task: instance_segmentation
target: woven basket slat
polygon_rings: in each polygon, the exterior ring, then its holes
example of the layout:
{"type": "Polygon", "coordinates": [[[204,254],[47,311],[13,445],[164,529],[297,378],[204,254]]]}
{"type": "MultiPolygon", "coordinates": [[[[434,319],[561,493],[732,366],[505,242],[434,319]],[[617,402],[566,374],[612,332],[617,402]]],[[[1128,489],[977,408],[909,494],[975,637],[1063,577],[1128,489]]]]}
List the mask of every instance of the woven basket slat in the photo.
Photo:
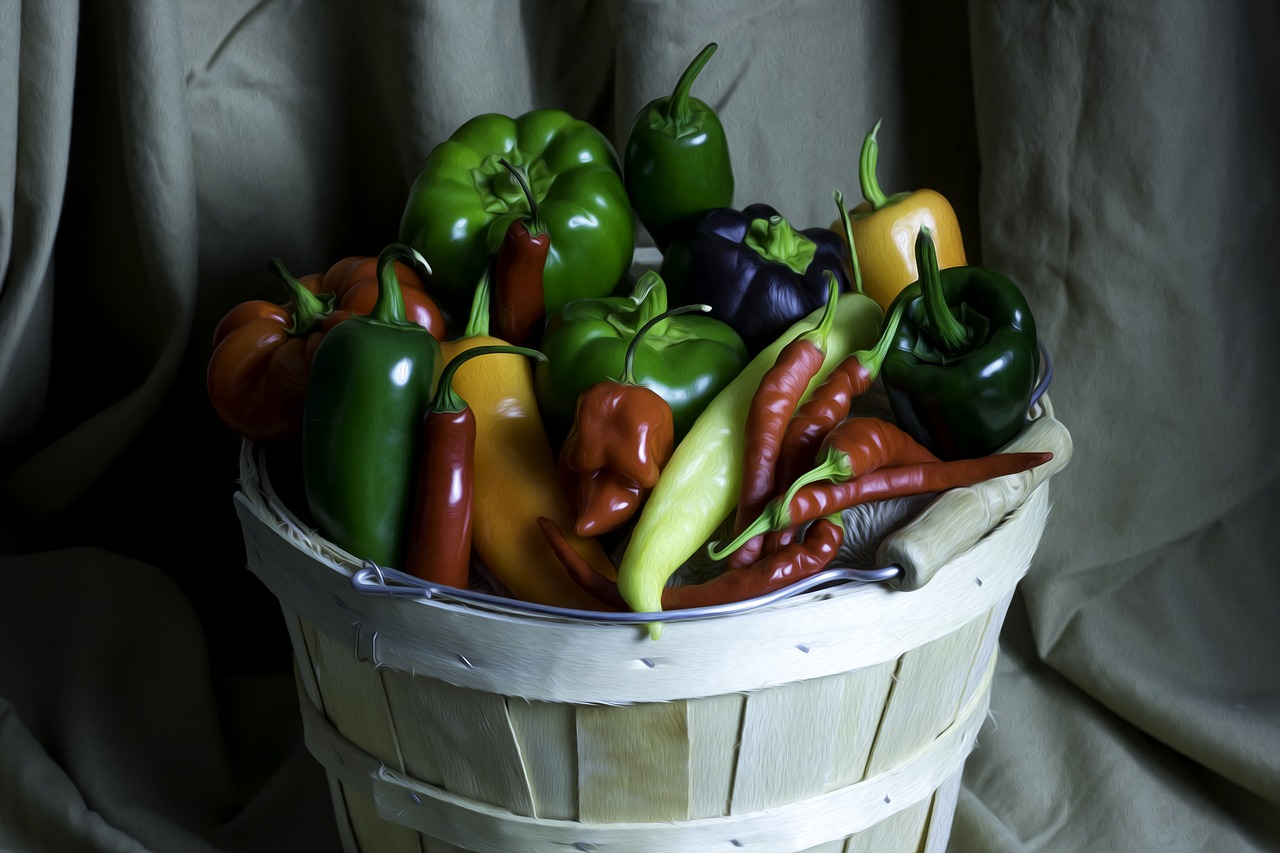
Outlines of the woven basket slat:
{"type": "Polygon", "coordinates": [[[690,731],[691,751],[690,759],[692,770],[689,818],[705,818],[722,816],[729,813],[738,744],[740,740],[746,698],[739,693],[702,698],[688,703],[688,722],[690,731]]]}
{"type": "Polygon", "coordinates": [[[650,822],[686,819],[690,809],[690,753],[686,703],[682,701],[621,706],[582,706],[577,709],[577,730],[579,777],[579,819],[584,823],[650,822]]]}
{"type": "Polygon", "coordinates": [[[574,706],[560,703],[550,703],[511,698],[507,702],[507,709],[520,751],[532,797],[534,816],[545,819],[562,820],[576,820],[578,816],[578,785],[576,717],[574,706]]]}
{"type": "Polygon", "coordinates": [[[533,815],[532,798],[503,697],[459,687],[435,680],[385,669],[383,676],[392,717],[399,736],[405,773],[475,800],[501,806],[521,815],[533,815]]]}
{"type": "Polygon", "coordinates": [[[954,721],[960,698],[987,621],[987,613],[956,632],[905,653],[900,660],[868,764],[867,775],[874,775],[897,765],[942,731],[954,721]]]}
{"type": "Polygon", "coordinates": [[[805,849],[802,853],[844,853],[846,842],[844,838],[810,847],[805,849]]]}
{"type": "Polygon", "coordinates": [[[295,673],[301,700],[309,701],[313,707],[323,711],[323,704],[314,666],[307,647],[302,622],[298,614],[285,603],[281,602],[282,615],[294,652],[295,673]]]}
{"type": "Polygon", "coordinates": [[[962,780],[963,772],[959,771],[939,788],[934,796],[923,846],[923,853],[945,853],[947,847],[962,780]]]}
{"type": "Polygon", "coordinates": [[[870,828],[851,837],[844,846],[847,853],[918,853],[925,833],[925,824],[928,819],[932,798],[928,798],[899,812],[870,828]]]}
{"type": "Polygon", "coordinates": [[[333,805],[336,823],[340,841],[345,851],[353,851],[358,849],[352,818],[347,810],[345,798],[342,789],[342,784],[333,773],[327,774],[331,801],[333,805]]]}
{"type": "Polygon", "coordinates": [[[411,829],[385,820],[380,815],[374,801],[368,793],[358,791],[352,785],[340,784],[345,810],[350,819],[355,848],[360,853],[423,853],[423,846],[419,834],[411,829]]]}
{"type": "Polygon", "coordinates": [[[349,644],[322,631],[312,629],[304,623],[304,635],[320,688],[323,712],[338,731],[353,743],[390,767],[404,769],[379,671],[357,660],[349,644]]]}
{"type": "Polygon", "coordinates": [[[846,677],[837,676],[794,683],[748,695],[730,814],[745,814],[810,797],[824,790],[836,748],[832,709],[841,707],[844,701],[846,677]]]}
{"type": "Polygon", "coordinates": [[[1007,611],[1012,599],[1013,591],[988,611],[987,621],[978,645],[978,650],[961,695],[958,706],[962,707],[968,703],[980,686],[984,675],[992,658],[998,653],[999,637],[1007,611]]]}
{"type": "Polygon", "coordinates": [[[835,753],[830,780],[824,791],[839,788],[862,780],[867,777],[866,769],[886,699],[889,693],[897,666],[896,660],[887,662],[852,673],[845,680],[845,696],[839,712],[835,753]]]}

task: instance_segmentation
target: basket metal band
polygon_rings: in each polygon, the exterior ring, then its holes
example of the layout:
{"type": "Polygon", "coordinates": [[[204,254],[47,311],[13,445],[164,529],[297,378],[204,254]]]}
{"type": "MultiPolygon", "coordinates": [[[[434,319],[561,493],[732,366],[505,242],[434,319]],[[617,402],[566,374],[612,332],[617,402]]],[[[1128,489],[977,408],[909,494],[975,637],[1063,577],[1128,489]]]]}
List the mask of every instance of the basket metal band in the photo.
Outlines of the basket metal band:
{"type": "Polygon", "coordinates": [[[672,851],[798,851],[856,834],[929,797],[962,768],[986,715],[997,657],[994,653],[981,682],[955,721],[929,745],[890,770],[860,782],[801,801],[746,814],[674,822],[590,824],[517,815],[497,807],[458,796],[387,767],[342,736],[309,701],[302,701],[305,740],[309,750],[335,779],[372,797],[381,818],[455,845],[489,851],[523,851],[531,849],[563,849],[569,851],[655,850],[672,851]]]}

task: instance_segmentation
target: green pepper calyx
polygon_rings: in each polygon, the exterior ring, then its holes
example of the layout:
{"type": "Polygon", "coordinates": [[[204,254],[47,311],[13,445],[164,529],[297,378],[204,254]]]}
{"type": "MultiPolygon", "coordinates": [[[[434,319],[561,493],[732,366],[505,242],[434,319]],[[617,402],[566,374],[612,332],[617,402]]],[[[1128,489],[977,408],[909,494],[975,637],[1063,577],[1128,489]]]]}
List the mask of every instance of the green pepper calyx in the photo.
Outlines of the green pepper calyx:
{"type": "Polygon", "coordinates": [[[682,74],[671,96],[653,102],[648,113],[648,126],[652,130],[666,134],[677,139],[701,133],[708,111],[701,102],[690,97],[689,93],[694,81],[717,48],[717,43],[709,43],[692,61],[682,74]]]}
{"type": "Polygon", "coordinates": [[[486,156],[479,167],[471,170],[471,177],[482,207],[486,213],[499,216],[515,211],[523,212],[531,207],[530,202],[537,204],[544,200],[555,178],[545,162],[540,157],[525,161],[518,151],[513,150],[504,154],[496,153],[486,156]],[[525,181],[524,187],[509,167],[522,170],[525,181]]]}
{"type": "Polygon", "coordinates": [[[634,361],[641,341],[650,330],[671,317],[694,312],[708,313],[712,310],[711,306],[704,304],[696,304],[678,307],[661,313],[644,322],[635,333],[628,345],[624,358],[623,370],[619,380],[619,384],[632,386],[641,384],[636,381],[634,373],[634,361]]]}
{"type": "Polygon", "coordinates": [[[916,241],[915,250],[918,279],[921,284],[922,296],[926,319],[935,342],[944,355],[962,353],[970,347],[972,340],[971,331],[956,316],[947,302],[944,292],[934,243],[928,226],[922,226],[916,241]]]}
{"type": "Polygon", "coordinates": [[[293,322],[285,331],[290,337],[297,337],[310,333],[317,324],[332,313],[334,306],[334,297],[333,293],[317,294],[313,293],[287,270],[280,258],[273,258],[268,265],[268,271],[276,275],[290,291],[293,308],[291,313],[293,322]]]}
{"type": "Polygon", "coordinates": [[[415,249],[403,243],[394,243],[381,250],[376,263],[376,274],[378,282],[378,295],[367,321],[387,326],[425,329],[408,321],[401,286],[394,267],[395,260],[402,260],[410,264],[425,279],[430,277],[431,269],[424,257],[415,249]]]}
{"type": "Polygon", "coordinates": [[[756,219],[751,222],[743,242],[765,259],[786,266],[798,275],[803,275],[815,257],[817,249],[816,243],[798,231],[781,215],[775,215],[765,219],[756,219]]]}

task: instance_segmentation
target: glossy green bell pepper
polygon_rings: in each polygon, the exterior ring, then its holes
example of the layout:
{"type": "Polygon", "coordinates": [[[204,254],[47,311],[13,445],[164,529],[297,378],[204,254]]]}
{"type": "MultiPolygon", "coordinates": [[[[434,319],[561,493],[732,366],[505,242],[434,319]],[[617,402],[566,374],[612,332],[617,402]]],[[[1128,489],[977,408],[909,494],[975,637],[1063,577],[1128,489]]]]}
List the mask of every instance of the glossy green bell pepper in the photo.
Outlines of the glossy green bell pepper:
{"type": "MultiPolygon", "coordinates": [[[[658,273],[650,271],[640,276],[630,296],[573,300],[549,320],[541,348],[549,360],[535,367],[535,388],[548,428],[563,435],[572,424],[579,395],[589,387],[607,379],[617,381],[623,372],[626,352],[633,336],[645,323],[667,311],[667,288],[658,273]]],[[[635,383],[653,390],[671,406],[677,443],[715,396],[738,375],[748,360],[747,348],[739,335],[728,324],[700,314],[681,314],[659,322],[643,336],[635,354],[633,367],[635,383]]]]}
{"type": "Polygon", "coordinates": [[[1039,370],[1039,352],[1034,319],[1024,296],[1012,281],[996,270],[968,265],[939,270],[936,249],[928,227],[922,227],[916,242],[917,281],[907,286],[891,304],[891,312],[901,304],[904,310],[895,337],[882,365],[882,380],[898,425],[942,459],[974,458],[990,454],[1012,439],[1023,428],[1039,370]]]}
{"type": "Polygon", "coordinates": [[[500,162],[503,158],[524,172],[551,244],[543,275],[544,299],[548,317],[572,299],[610,294],[630,267],[635,238],[632,213],[614,147],[597,129],[561,110],[534,110],[515,118],[496,113],[472,117],[432,150],[410,191],[400,226],[400,239],[425,254],[433,263],[432,291],[454,316],[463,316],[473,290],[512,222],[530,216],[530,206],[519,183],[500,162]]]}
{"type": "Polygon", "coordinates": [[[378,296],[370,315],[355,315],[328,332],[314,354],[304,406],[302,441],[304,491],[312,518],[324,536],[356,557],[394,568],[401,564],[415,489],[423,421],[441,365],[441,349],[434,336],[406,318],[402,294],[393,263],[398,257],[413,264],[421,276],[431,272],[423,258],[409,247],[398,243],[385,249],[377,259],[378,296]]]}
{"type": "Polygon", "coordinates": [[[637,216],[653,238],[657,247],[664,253],[681,228],[699,214],[711,209],[731,207],[733,199],[734,178],[725,130],[715,111],[703,101],[690,96],[691,85],[718,46],[713,42],[706,46],[690,64],[679,79],[672,94],[652,101],[639,111],[633,121],[624,150],[624,172],[626,187],[637,216]]]}

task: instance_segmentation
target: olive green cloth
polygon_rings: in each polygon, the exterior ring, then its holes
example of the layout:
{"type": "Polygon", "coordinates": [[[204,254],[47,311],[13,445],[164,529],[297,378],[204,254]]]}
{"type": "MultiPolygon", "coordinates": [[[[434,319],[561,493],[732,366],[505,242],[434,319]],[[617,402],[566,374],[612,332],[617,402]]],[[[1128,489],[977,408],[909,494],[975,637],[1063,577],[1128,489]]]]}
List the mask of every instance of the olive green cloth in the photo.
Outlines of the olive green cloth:
{"type": "Polygon", "coordinates": [[[276,602],[248,571],[233,507],[238,441],[212,414],[203,387],[213,325],[239,300],[282,297],[264,269],[272,256],[305,273],[352,254],[374,254],[394,238],[406,192],[430,148],[475,113],[557,106],[594,122],[619,145],[637,108],[669,90],[688,60],[709,40],[721,45],[694,91],[717,107],[731,142],[739,206],[763,200],[803,227],[833,220],[832,189],[857,197],[856,155],[863,134],[881,117],[880,181],[888,191],[932,186],[956,205],[971,259],[1002,269],[1023,285],[1057,369],[1050,394],[1077,447],[1069,469],[1052,482],[1054,507],[1041,547],[1007,619],[989,720],[967,765],[950,844],[959,851],[1260,850],[1280,848],[1280,586],[1280,448],[1276,448],[1280,241],[1280,7],[1271,2],[839,2],[411,0],[7,0],[0,16],[0,849],[28,851],[338,850],[325,775],[303,748],[287,638],[276,602]]]}

